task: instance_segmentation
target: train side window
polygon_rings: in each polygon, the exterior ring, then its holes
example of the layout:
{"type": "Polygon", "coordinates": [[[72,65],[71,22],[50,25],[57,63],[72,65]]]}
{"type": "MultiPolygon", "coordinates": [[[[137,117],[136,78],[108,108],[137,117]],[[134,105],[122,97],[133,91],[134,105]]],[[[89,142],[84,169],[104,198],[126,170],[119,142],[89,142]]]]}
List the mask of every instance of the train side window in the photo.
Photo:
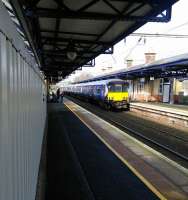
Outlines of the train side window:
{"type": "Polygon", "coordinates": [[[109,91],[112,92],[114,91],[114,85],[109,85],[108,88],[109,91]]]}
{"type": "Polygon", "coordinates": [[[129,85],[126,84],[122,85],[122,92],[128,92],[128,86],[129,85]]]}
{"type": "Polygon", "coordinates": [[[97,88],[97,94],[100,94],[100,90],[101,92],[100,88],[97,88]]]}

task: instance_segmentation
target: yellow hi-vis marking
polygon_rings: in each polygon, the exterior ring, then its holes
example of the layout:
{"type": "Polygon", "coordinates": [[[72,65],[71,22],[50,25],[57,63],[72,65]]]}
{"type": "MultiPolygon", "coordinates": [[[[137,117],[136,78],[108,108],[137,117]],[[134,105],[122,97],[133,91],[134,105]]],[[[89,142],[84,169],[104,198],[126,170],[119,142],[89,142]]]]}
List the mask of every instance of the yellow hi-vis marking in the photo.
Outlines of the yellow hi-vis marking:
{"type": "MultiPolygon", "coordinates": [[[[160,193],[148,180],[144,177],[132,166],[128,163],[129,162],[125,160],[117,151],[104,140],[96,131],[81,118],[72,108],[71,110],[71,107],[65,103],[64,103],[68,109],[72,112],[87,126],[101,141],[116,155],[130,170],[145,184],[159,199],[163,200],[167,200],[168,199],[164,197],[163,194],[160,193]]],[[[89,111],[86,112],[90,113],[89,111]]],[[[83,109],[85,110],[84,107],[83,109]]]]}
{"type": "Polygon", "coordinates": [[[108,92],[107,97],[109,100],[118,101],[127,100],[128,98],[128,92],[108,92]]]}

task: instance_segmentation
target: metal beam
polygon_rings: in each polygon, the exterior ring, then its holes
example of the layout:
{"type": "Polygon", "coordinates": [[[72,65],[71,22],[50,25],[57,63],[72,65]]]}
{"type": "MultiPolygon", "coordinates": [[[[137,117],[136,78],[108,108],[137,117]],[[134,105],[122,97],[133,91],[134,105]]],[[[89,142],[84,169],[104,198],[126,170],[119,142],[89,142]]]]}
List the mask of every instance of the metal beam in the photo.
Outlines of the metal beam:
{"type": "MultiPolygon", "coordinates": [[[[113,47],[110,48],[104,52],[99,51],[83,50],[79,50],[77,51],[78,55],[81,54],[94,54],[99,53],[108,54],[112,54],[113,52],[113,47]]],[[[43,49],[42,54],[46,55],[50,55],[48,56],[53,55],[51,56],[55,55],[59,55],[59,56],[63,55],[67,53],[67,50],[65,49],[61,50],[44,50],[43,49]]]]}
{"type": "MultiPolygon", "coordinates": [[[[88,44],[94,44],[103,45],[107,47],[111,47],[111,44],[108,42],[101,41],[85,40],[73,39],[75,40],[71,40],[75,43],[88,44]]],[[[43,42],[45,39],[46,44],[49,40],[49,42],[57,41],[55,42],[64,42],[69,43],[70,41],[70,39],[60,37],[62,38],[59,37],[57,38],[43,36],[42,38],[43,42]]]]}
{"type": "Polygon", "coordinates": [[[58,71],[64,71],[64,72],[72,70],[69,68],[58,67],[54,67],[48,68],[44,67],[41,69],[45,72],[57,72],[58,74],[58,71]]]}
{"type": "Polygon", "coordinates": [[[116,13],[121,14],[120,10],[118,10],[115,6],[114,8],[114,4],[113,6],[109,1],[105,0],[102,1],[107,4],[110,8],[116,12],[116,13]]]}
{"type": "MultiPolygon", "coordinates": [[[[76,32],[72,32],[62,31],[58,31],[59,34],[72,35],[76,35],[87,36],[96,37],[100,35],[98,34],[90,33],[76,32]]],[[[42,33],[55,33],[57,32],[53,30],[49,30],[43,29],[39,31],[42,33]]]]}
{"type": "MultiPolygon", "coordinates": [[[[93,12],[81,12],[66,10],[61,10],[45,8],[41,8],[33,9],[32,8],[26,11],[26,15],[30,17],[50,18],[57,18],[61,19],[63,18],[70,19],[74,19],[99,20],[103,20],[110,21],[116,19],[114,20],[121,21],[126,21],[124,20],[131,21],[135,21],[140,22],[138,21],[153,22],[167,22],[170,20],[171,16],[171,8],[170,8],[166,10],[166,14],[162,13],[159,15],[155,17],[146,18],[146,17],[132,15],[130,14],[123,14],[119,11],[116,8],[116,12],[118,12],[118,14],[103,13],[93,12]]],[[[109,2],[107,1],[105,0],[105,2],[109,2]]],[[[145,5],[143,2],[143,6],[145,5]]],[[[107,5],[112,5],[110,4],[109,4],[107,5]]],[[[139,9],[138,7],[137,10],[139,9]]]]}
{"type": "MultiPolygon", "coordinates": [[[[114,25],[117,21],[117,19],[113,19],[110,24],[106,27],[105,28],[95,40],[96,41],[100,40],[100,38],[102,38],[114,25]]],[[[123,14],[127,11],[125,10],[129,10],[130,7],[131,9],[132,4],[130,3],[127,5],[126,5],[121,13],[123,14]]],[[[91,49],[92,49],[92,47],[93,47],[93,48],[93,50],[96,46],[91,46],[86,50],[91,49]]],[[[141,5],[143,4],[139,5],[139,7],[137,6],[135,9],[134,7],[134,11],[136,9],[140,7],[141,6],[143,6],[141,5]]],[[[98,55],[100,54],[96,54],[90,59],[92,59],[98,55]]],[[[107,50],[107,48],[103,48],[103,51],[107,50]]],[[[133,11],[132,10],[128,13],[129,14],[131,14],[129,13],[133,11]]]]}
{"type": "MultiPolygon", "coordinates": [[[[116,14],[103,13],[93,12],[79,12],[79,13],[75,11],[64,11],[66,10],[57,11],[56,9],[40,8],[35,9],[37,10],[33,10],[33,17],[48,18],[59,18],[74,19],[99,20],[104,20],[109,21],[113,20],[122,21],[128,20],[126,21],[145,21],[147,22],[151,20],[144,17],[128,15],[116,14]]],[[[29,15],[30,16],[31,16],[30,12],[29,15]]],[[[28,13],[25,14],[28,15],[28,13]]],[[[152,21],[154,20],[153,18],[152,21]]]]}
{"type": "Polygon", "coordinates": [[[67,6],[65,4],[62,0],[54,0],[61,9],[69,11],[72,10],[67,6]]]}
{"type": "MultiPolygon", "coordinates": [[[[66,54],[52,54],[49,53],[45,54],[41,54],[46,58],[51,58],[55,59],[56,58],[61,58],[62,60],[67,59],[68,59],[66,54]]],[[[78,53],[77,58],[81,58],[86,59],[90,58],[92,56],[84,55],[79,55],[78,53]]]]}
{"type": "MultiPolygon", "coordinates": [[[[146,3],[155,5],[159,5],[161,2],[161,0],[134,0],[134,2],[135,3],[146,3]]],[[[127,2],[132,3],[133,1],[131,0],[110,0],[108,1],[115,2],[127,2]]]]}
{"type": "Polygon", "coordinates": [[[60,62],[54,61],[56,62],[51,62],[46,64],[45,66],[44,64],[44,68],[48,68],[60,66],[65,67],[63,66],[68,67],[78,66],[81,64],[77,62],[60,62]]]}
{"type": "Polygon", "coordinates": [[[41,1],[39,0],[34,0],[32,1],[30,6],[33,7],[37,6],[37,4],[41,1]]]}
{"type": "Polygon", "coordinates": [[[77,12],[81,12],[84,11],[90,7],[94,5],[101,0],[92,0],[92,1],[88,3],[82,7],[78,10],[77,11],[77,12]]]}

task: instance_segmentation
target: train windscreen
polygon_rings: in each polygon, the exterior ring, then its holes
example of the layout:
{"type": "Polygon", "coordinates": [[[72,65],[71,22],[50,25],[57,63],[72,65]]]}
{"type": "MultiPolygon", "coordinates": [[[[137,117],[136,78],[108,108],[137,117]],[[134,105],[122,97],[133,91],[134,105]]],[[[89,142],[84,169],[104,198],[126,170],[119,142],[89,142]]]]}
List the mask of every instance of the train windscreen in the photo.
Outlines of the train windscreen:
{"type": "Polygon", "coordinates": [[[128,84],[126,83],[127,84],[123,83],[124,84],[120,83],[113,83],[112,85],[112,83],[108,85],[108,88],[109,92],[127,92],[128,90],[128,84]]]}

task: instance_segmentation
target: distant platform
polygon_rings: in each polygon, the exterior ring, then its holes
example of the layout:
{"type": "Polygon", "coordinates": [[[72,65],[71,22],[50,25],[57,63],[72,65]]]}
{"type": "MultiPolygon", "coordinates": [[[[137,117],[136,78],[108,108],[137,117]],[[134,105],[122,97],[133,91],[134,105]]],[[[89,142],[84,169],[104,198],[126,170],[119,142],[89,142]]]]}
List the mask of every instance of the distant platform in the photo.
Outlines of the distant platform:
{"type": "Polygon", "coordinates": [[[175,113],[183,115],[188,116],[188,105],[171,104],[163,103],[156,103],[148,102],[142,103],[138,102],[134,103],[133,102],[130,104],[137,106],[135,105],[140,106],[142,106],[148,108],[150,108],[158,110],[167,111],[173,113],[175,113]]]}
{"type": "Polygon", "coordinates": [[[188,129],[188,106],[184,105],[173,104],[159,103],[153,103],[147,102],[149,103],[132,102],[130,107],[132,111],[140,112],[145,116],[158,121],[159,122],[163,123],[165,120],[165,123],[176,128],[180,128],[180,129],[184,130],[188,129]]]}

